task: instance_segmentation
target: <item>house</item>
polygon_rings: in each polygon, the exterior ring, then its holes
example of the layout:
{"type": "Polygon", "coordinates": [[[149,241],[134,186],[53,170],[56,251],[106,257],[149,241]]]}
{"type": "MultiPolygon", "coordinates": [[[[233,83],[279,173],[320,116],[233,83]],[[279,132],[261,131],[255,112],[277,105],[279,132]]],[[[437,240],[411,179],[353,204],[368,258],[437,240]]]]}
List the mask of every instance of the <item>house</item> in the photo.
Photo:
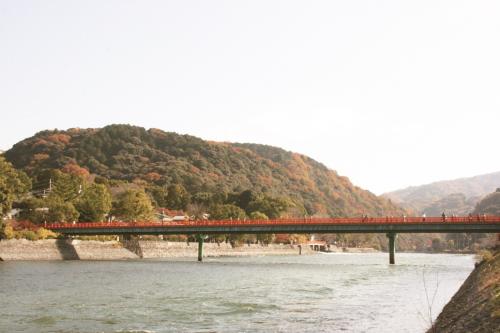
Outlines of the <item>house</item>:
{"type": "Polygon", "coordinates": [[[162,222],[183,221],[189,220],[189,217],[182,211],[171,210],[164,208],[158,208],[155,213],[158,218],[158,220],[162,222]]]}

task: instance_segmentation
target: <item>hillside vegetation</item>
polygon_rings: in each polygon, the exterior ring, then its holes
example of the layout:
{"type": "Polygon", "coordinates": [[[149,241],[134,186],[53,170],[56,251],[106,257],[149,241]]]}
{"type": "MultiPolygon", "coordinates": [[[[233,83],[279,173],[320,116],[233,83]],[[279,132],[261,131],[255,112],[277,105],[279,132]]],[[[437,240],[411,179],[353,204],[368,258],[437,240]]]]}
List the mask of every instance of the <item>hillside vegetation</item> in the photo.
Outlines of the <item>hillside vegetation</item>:
{"type": "Polygon", "coordinates": [[[444,209],[449,214],[454,214],[461,215],[472,211],[479,200],[486,195],[494,191],[498,187],[500,187],[500,172],[488,174],[467,178],[463,178],[454,180],[442,181],[424,185],[411,187],[393,192],[385,193],[383,196],[390,199],[395,202],[418,213],[424,213],[431,215],[440,214],[444,209]]]}
{"type": "Polygon", "coordinates": [[[351,184],[348,178],[340,176],[335,172],[306,156],[265,145],[210,142],[191,136],[126,125],[112,125],[98,129],[78,129],[43,131],[18,143],[4,154],[6,159],[33,179],[34,188],[46,186],[47,176],[43,175],[46,170],[55,169],[68,173],[79,174],[84,177],[96,177],[96,182],[120,181],[147,188],[159,206],[168,206],[167,193],[160,193],[164,189],[176,187],[176,191],[185,193],[182,200],[186,203],[210,196],[226,196],[231,193],[240,193],[249,189],[256,193],[262,193],[270,197],[287,199],[295,209],[290,214],[331,216],[390,215],[401,214],[402,210],[389,201],[351,184]]]}
{"type": "Polygon", "coordinates": [[[473,213],[476,214],[484,214],[495,215],[500,216],[500,189],[497,189],[497,191],[488,195],[477,204],[473,213]]]}
{"type": "Polygon", "coordinates": [[[489,255],[477,266],[451,300],[444,308],[432,328],[428,330],[428,333],[448,333],[498,332],[500,327],[500,251],[496,250],[493,255],[489,255]]]}

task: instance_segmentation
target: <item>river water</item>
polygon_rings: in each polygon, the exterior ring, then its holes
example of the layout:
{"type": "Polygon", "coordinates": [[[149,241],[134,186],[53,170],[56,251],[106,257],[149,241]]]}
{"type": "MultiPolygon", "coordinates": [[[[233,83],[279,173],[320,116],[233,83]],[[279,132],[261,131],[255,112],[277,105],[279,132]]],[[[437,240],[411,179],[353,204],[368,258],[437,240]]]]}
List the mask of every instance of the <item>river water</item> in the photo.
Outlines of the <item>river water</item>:
{"type": "Polygon", "coordinates": [[[189,259],[181,261],[162,260],[104,261],[0,262],[0,332],[261,332],[425,332],[430,323],[429,306],[436,291],[431,315],[434,319],[473,269],[474,260],[473,256],[436,254],[396,254],[397,265],[388,265],[388,253],[369,254],[323,254],[304,256],[277,256],[230,258],[209,258],[201,264],[189,259]]]}

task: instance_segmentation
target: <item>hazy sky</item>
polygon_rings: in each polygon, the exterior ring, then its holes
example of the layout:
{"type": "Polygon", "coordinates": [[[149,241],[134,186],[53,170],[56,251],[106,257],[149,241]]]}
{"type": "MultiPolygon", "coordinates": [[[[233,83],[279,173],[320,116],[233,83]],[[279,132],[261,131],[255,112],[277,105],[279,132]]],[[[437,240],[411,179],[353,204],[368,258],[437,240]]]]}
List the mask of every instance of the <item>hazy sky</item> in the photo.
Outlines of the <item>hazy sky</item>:
{"type": "Polygon", "coordinates": [[[421,1],[290,1],[185,1],[44,1],[0,0],[0,149],[8,149],[16,142],[44,129],[79,127],[99,127],[113,123],[127,123],[193,135],[210,140],[265,143],[308,155],[347,176],[356,184],[377,193],[433,181],[500,171],[499,135],[500,125],[500,1],[421,1]]]}

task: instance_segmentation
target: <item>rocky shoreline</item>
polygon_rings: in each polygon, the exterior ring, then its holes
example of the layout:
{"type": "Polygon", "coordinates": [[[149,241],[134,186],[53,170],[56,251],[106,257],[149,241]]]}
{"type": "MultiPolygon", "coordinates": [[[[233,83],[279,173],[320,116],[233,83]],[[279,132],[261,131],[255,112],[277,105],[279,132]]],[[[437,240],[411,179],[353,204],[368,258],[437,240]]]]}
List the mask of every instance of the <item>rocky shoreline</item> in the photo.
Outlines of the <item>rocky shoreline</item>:
{"type": "Polygon", "coordinates": [[[488,258],[479,263],[447,305],[443,309],[433,326],[427,333],[461,333],[498,332],[500,325],[500,252],[498,248],[491,258],[488,258]]]}

